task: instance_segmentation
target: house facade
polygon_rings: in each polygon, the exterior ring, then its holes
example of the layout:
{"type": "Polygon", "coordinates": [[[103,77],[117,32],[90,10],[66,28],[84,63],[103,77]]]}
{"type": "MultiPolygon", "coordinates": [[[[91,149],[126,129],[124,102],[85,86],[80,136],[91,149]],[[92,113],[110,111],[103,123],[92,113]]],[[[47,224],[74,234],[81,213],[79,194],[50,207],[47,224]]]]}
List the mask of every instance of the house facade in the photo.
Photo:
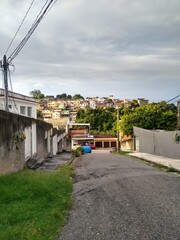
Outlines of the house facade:
{"type": "MultiPolygon", "coordinates": [[[[21,115],[32,118],[37,118],[37,103],[35,99],[31,97],[26,96],[21,94],[9,91],[8,92],[8,100],[9,112],[15,113],[21,115]]],[[[5,110],[5,93],[4,89],[0,88],[0,108],[1,110],[5,110]]]]}

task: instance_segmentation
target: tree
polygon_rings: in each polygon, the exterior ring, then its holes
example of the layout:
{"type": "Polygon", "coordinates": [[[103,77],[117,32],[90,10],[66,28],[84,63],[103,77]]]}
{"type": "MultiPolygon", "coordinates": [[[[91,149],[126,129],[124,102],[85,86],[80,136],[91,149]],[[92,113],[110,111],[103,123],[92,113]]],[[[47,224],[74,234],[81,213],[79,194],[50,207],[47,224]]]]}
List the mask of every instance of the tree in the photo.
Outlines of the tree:
{"type": "Polygon", "coordinates": [[[100,108],[94,109],[89,108],[85,109],[82,109],[78,110],[77,115],[76,122],[81,123],[90,123],[91,127],[91,131],[95,133],[97,132],[100,133],[115,133],[116,114],[116,112],[114,108],[110,108],[104,109],[100,108]]]}
{"type": "Polygon", "coordinates": [[[140,106],[137,100],[135,99],[134,98],[131,102],[131,109],[134,109],[140,106]]]}
{"type": "Polygon", "coordinates": [[[72,99],[72,96],[71,95],[67,95],[67,99],[70,99],[68,100],[72,99]]]}
{"type": "Polygon", "coordinates": [[[145,105],[138,107],[133,111],[128,114],[124,114],[121,118],[119,125],[120,130],[123,135],[132,135],[133,133],[133,126],[135,126],[147,129],[156,129],[171,130],[175,130],[177,123],[177,109],[175,105],[175,109],[171,104],[166,104],[166,102],[160,102],[158,103],[154,103],[147,105],[145,105]]]}
{"type": "Polygon", "coordinates": [[[79,94],[75,94],[73,97],[73,100],[84,99],[84,97],[79,94]]]}
{"type": "Polygon", "coordinates": [[[34,90],[30,92],[30,96],[31,96],[36,99],[43,99],[45,97],[43,93],[42,94],[40,90],[35,90],[37,89],[34,90]]]}
{"type": "Polygon", "coordinates": [[[65,93],[61,93],[63,94],[58,94],[56,97],[56,98],[61,99],[66,99],[67,98],[67,94],[65,93]]]}

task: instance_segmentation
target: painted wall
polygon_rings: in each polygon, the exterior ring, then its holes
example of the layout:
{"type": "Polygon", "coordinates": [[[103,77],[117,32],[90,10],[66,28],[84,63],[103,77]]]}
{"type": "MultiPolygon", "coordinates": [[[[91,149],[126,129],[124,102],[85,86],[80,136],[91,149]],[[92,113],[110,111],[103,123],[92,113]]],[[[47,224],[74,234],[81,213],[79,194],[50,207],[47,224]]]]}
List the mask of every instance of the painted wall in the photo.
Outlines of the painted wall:
{"type": "Polygon", "coordinates": [[[180,135],[180,131],[156,131],[148,130],[136,127],[133,127],[134,135],[135,146],[138,145],[139,151],[136,146],[135,150],[146,153],[163,156],[171,158],[180,159],[180,142],[176,141],[175,140],[175,136],[176,132],[179,136],[180,135]]]}

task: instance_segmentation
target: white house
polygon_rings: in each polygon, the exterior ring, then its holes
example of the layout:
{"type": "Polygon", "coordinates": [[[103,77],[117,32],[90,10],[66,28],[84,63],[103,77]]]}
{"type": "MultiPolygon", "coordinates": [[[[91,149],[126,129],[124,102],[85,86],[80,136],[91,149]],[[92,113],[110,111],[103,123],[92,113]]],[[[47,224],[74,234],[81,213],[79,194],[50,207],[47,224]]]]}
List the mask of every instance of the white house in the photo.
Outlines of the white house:
{"type": "MultiPolygon", "coordinates": [[[[31,97],[27,96],[17,93],[9,91],[8,92],[8,98],[9,112],[10,112],[33,118],[37,119],[37,103],[35,99],[31,97]]],[[[5,110],[5,93],[4,89],[0,88],[0,109],[5,110]]]]}

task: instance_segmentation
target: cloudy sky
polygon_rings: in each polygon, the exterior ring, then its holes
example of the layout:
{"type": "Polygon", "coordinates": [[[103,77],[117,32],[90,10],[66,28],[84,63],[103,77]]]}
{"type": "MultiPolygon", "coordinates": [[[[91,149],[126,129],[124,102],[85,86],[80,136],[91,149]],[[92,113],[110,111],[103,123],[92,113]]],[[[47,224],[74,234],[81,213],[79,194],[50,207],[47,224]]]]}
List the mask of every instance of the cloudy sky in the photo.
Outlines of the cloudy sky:
{"type": "MultiPolygon", "coordinates": [[[[154,101],[168,100],[180,94],[180,0],[174,0],[90,0],[57,0],[51,9],[39,25],[27,43],[13,62],[15,70],[11,77],[14,91],[28,95],[31,90],[38,89],[46,95],[56,95],[59,93],[65,93],[73,95],[78,93],[85,97],[114,95],[115,98],[127,98],[131,99],[141,97],[154,101]]],[[[0,17],[1,21],[0,34],[0,57],[2,59],[32,0],[0,0],[0,17]]],[[[7,54],[7,58],[13,52],[30,28],[39,12],[46,0],[35,0],[29,13],[26,19],[7,54]]],[[[3,85],[3,81],[1,76],[1,88],[3,85]]]]}

